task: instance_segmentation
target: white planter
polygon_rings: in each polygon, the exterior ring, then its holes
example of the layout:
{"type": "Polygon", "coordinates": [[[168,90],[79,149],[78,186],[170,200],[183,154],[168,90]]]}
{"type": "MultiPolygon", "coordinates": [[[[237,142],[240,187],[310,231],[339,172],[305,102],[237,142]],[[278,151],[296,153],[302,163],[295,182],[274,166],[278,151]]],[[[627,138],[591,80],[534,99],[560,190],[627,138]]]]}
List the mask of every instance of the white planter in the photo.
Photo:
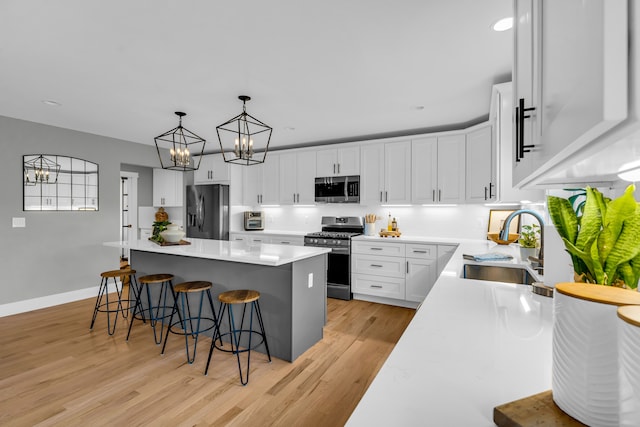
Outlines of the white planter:
{"type": "Polygon", "coordinates": [[[617,313],[618,306],[630,304],[640,304],[640,294],[631,291],[613,287],[578,283],[560,283],[555,286],[552,356],[552,389],[554,402],[565,412],[583,423],[592,426],[619,426],[620,390],[618,352],[617,313]]]}
{"type": "Polygon", "coordinates": [[[519,251],[520,249],[520,254],[522,262],[523,261],[528,261],[528,256],[537,257],[538,255],[538,249],[536,248],[527,248],[520,246],[519,251]]]}
{"type": "Polygon", "coordinates": [[[638,357],[640,357],[640,306],[625,306],[618,309],[618,320],[619,354],[620,374],[619,378],[620,384],[620,417],[619,421],[621,427],[637,427],[640,419],[640,366],[638,363],[638,357]]]}

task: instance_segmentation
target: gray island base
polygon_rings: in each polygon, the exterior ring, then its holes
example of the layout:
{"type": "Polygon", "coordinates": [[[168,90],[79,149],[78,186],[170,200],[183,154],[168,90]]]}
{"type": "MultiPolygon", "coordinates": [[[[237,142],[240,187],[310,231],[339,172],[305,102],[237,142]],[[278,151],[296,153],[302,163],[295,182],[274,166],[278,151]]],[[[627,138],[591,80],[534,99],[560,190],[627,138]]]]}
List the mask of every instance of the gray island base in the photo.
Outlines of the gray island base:
{"type": "MultiPolygon", "coordinates": [[[[138,278],[148,274],[170,273],[174,275],[174,285],[181,282],[201,280],[213,282],[212,292],[216,312],[219,313],[218,294],[228,290],[249,289],[259,291],[261,295],[260,302],[269,348],[272,356],[291,362],[323,338],[323,327],[326,321],[326,269],[327,257],[325,253],[297,260],[281,265],[265,265],[221,260],[130,249],[130,264],[136,269],[138,278]]],[[[206,357],[209,348],[198,347],[198,357],[206,357]]],[[[209,306],[205,304],[203,310],[204,316],[211,317],[209,306]]],[[[222,332],[228,331],[226,316],[222,321],[222,332]]],[[[255,351],[265,352],[264,346],[260,345],[255,351]]],[[[213,335],[213,329],[206,334],[213,335]]],[[[146,296],[142,301],[146,306],[146,296]]]]}

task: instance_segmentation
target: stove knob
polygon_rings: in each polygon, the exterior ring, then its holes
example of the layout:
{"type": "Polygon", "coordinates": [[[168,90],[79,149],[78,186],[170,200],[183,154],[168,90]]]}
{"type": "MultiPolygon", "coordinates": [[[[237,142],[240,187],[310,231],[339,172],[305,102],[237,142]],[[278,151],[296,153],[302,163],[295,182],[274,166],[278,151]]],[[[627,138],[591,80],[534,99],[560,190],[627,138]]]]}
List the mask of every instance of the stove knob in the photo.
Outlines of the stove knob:
{"type": "Polygon", "coordinates": [[[339,245],[341,243],[337,240],[334,240],[332,243],[335,245],[339,245]]]}
{"type": "Polygon", "coordinates": [[[317,239],[313,239],[313,243],[318,243],[318,239],[316,238],[317,239]]]}

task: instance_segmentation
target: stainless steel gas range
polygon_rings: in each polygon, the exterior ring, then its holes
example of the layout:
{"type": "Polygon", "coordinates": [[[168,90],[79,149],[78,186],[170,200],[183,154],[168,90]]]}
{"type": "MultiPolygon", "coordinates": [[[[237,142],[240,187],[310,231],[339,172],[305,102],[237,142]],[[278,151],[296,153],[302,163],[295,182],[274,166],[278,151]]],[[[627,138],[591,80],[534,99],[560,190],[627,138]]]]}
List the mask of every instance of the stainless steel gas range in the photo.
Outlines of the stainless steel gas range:
{"type": "Polygon", "coordinates": [[[342,217],[322,216],[322,231],[308,234],[305,236],[304,241],[305,246],[323,247],[332,249],[328,257],[327,280],[327,296],[333,298],[347,300],[351,300],[352,296],[351,289],[351,275],[350,271],[351,263],[350,259],[351,255],[351,238],[364,233],[364,222],[362,217],[342,217]]]}

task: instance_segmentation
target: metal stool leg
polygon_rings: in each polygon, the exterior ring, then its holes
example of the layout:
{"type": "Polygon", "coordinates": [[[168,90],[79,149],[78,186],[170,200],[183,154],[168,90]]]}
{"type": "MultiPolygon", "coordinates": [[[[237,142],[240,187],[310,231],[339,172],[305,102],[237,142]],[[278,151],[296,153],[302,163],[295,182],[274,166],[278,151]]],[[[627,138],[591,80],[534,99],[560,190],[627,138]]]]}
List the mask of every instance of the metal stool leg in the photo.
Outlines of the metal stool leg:
{"type": "Polygon", "coordinates": [[[271,358],[269,349],[265,330],[260,307],[259,300],[257,300],[252,303],[255,303],[256,307],[256,311],[258,322],[260,327],[261,333],[265,347],[268,357],[269,362],[271,362],[271,358]]]}

